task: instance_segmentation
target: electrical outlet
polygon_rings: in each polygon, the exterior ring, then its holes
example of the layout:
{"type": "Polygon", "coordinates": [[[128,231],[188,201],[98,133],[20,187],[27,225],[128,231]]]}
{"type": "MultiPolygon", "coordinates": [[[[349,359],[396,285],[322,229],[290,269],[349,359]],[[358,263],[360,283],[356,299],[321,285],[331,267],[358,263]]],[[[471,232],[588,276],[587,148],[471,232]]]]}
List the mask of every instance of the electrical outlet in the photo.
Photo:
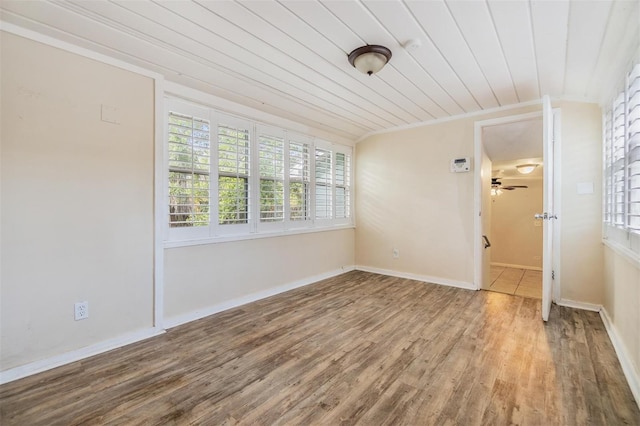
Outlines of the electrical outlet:
{"type": "Polygon", "coordinates": [[[399,258],[399,249],[395,248],[394,247],[392,254],[393,252],[393,258],[399,258]]]}
{"type": "Polygon", "coordinates": [[[89,318],[89,314],[88,301],[84,301],[82,302],[78,302],[74,304],[74,316],[76,321],[89,318]]]}

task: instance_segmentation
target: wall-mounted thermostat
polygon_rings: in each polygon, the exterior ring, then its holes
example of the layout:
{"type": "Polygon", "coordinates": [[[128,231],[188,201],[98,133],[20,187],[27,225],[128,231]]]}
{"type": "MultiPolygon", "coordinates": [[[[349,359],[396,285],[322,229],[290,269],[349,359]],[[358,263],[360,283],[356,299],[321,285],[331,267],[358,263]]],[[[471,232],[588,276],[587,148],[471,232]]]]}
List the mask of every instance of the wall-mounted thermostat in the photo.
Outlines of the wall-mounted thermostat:
{"type": "Polygon", "coordinates": [[[470,172],[470,160],[469,156],[464,158],[456,158],[451,160],[450,171],[454,173],[470,172]]]}

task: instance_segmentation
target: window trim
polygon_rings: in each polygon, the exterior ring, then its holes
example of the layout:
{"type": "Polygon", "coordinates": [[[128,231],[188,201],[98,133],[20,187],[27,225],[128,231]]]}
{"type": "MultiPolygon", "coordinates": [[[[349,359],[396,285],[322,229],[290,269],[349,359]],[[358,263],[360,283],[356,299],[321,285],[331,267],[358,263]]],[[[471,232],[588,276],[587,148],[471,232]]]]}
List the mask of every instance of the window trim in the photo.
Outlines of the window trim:
{"type": "MultiPolygon", "coordinates": [[[[164,199],[162,215],[164,231],[163,247],[170,248],[302,234],[355,228],[353,183],[355,164],[355,147],[333,142],[275,125],[217,110],[213,105],[199,101],[194,102],[176,95],[165,92],[163,118],[171,112],[182,113],[193,112],[192,116],[209,120],[211,136],[210,205],[210,221],[208,226],[194,227],[169,227],[168,160],[166,153],[163,165],[163,177],[164,199]],[[247,123],[249,127],[251,156],[249,180],[249,219],[247,224],[231,225],[219,225],[218,192],[218,128],[220,124],[229,124],[234,123],[247,123]],[[330,149],[334,158],[336,152],[344,152],[350,159],[350,174],[348,184],[350,195],[349,218],[335,220],[335,185],[332,185],[333,219],[329,220],[315,219],[315,196],[314,192],[315,180],[314,160],[316,146],[330,149]],[[285,190],[284,195],[285,212],[283,221],[273,223],[260,221],[259,131],[267,129],[267,135],[284,135],[285,168],[284,179],[285,190]],[[291,220],[290,215],[289,185],[290,179],[290,142],[307,144],[309,151],[309,169],[308,220],[291,220]],[[273,130],[273,134],[268,131],[273,130]]],[[[168,151],[168,123],[164,124],[163,131],[163,153],[168,151]]],[[[332,183],[335,183],[335,167],[332,167],[332,183]]]]}

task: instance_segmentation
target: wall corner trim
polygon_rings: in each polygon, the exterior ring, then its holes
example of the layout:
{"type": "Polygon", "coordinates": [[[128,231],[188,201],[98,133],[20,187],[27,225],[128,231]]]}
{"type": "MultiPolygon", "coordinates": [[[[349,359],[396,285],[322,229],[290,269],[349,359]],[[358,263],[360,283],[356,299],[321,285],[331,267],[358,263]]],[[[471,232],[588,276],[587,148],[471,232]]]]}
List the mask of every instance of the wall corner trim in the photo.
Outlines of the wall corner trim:
{"type": "Polygon", "coordinates": [[[355,267],[350,265],[292,282],[276,287],[223,302],[218,304],[194,311],[169,318],[165,318],[163,323],[166,329],[172,328],[199,319],[224,311],[256,301],[279,294],[284,292],[315,283],[319,281],[337,276],[347,272],[353,271],[355,267]]]}
{"type": "Polygon", "coordinates": [[[3,371],[0,372],[0,385],[42,372],[87,358],[140,341],[165,333],[165,330],[156,328],[151,328],[125,334],[121,336],[103,341],[75,350],[57,355],[3,371]]]}
{"type": "Polygon", "coordinates": [[[402,278],[410,279],[427,283],[442,285],[469,290],[477,290],[476,284],[444,278],[422,275],[399,271],[370,267],[361,265],[357,265],[354,269],[361,271],[402,278]]]}
{"type": "Polygon", "coordinates": [[[629,353],[622,340],[620,339],[615,327],[606,309],[603,307],[599,313],[613,346],[622,368],[622,369],[632,393],[639,408],[640,408],[640,373],[635,368],[631,360],[629,353]]]}

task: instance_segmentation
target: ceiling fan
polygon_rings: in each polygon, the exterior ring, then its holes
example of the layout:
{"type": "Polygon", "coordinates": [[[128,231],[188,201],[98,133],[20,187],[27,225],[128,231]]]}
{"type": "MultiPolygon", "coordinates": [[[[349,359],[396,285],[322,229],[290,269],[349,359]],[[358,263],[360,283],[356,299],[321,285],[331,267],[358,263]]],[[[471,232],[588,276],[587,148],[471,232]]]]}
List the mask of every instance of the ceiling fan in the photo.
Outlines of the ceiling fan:
{"type": "Polygon", "coordinates": [[[509,191],[520,188],[527,189],[528,187],[529,186],[523,185],[513,185],[503,186],[501,181],[497,180],[500,178],[492,178],[491,185],[492,190],[509,190],[509,191]]]}

